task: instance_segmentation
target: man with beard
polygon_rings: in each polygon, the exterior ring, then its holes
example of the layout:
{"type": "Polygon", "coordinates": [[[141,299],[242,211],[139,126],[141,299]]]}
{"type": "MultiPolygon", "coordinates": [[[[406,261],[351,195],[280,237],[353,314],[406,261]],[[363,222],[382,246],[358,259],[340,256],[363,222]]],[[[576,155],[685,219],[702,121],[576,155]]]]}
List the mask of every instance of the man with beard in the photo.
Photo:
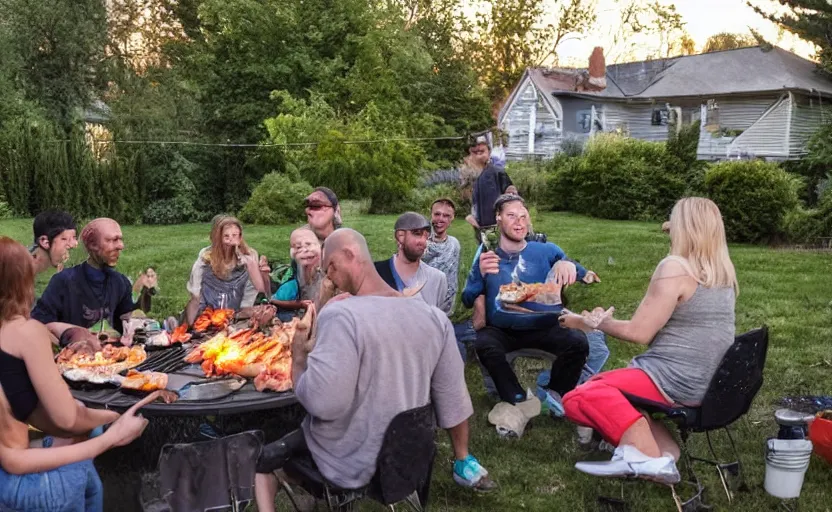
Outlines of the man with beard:
{"type": "Polygon", "coordinates": [[[451,309],[448,314],[452,313],[458,287],[458,277],[460,254],[460,245],[458,240],[446,232],[455,218],[455,205],[453,201],[447,198],[440,198],[433,202],[431,209],[431,222],[432,230],[428,240],[427,248],[421,258],[423,262],[445,274],[448,286],[445,302],[451,304],[451,309]]]}
{"type": "Polygon", "coordinates": [[[446,315],[418,299],[406,298],[385,284],[374,268],[365,238],[356,231],[344,228],[337,230],[326,239],[322,268],[337,287],[352,296],[348,299],[329,304],[319,313],[315,348],[301,341],[292,346],[292,378],[296,397],[308,413],[300,429],[264,447],[257,462],[255,485],[258,511],[274,511],[278,482],[273,473],[291,458],[309,453],[321,474],[331,483],[343,489],[359,489],[368,484],[374,475],[385,432],[392,419],[400,413],[432,403],[438,427],[448,430],[454,457],[452,476],[457,485],[482,491],[493,490],[495,486],[488,473],[468,451],[469,432],[468,419],[474,412],[465,381],[463,363],[456,353],[452,327],[446,315]]]}
{"type": "MultiPolygon", "coordinates": [[[[499,245],[491,252],[481,246],[462,293],[462,302],[468,307],[472,307],[476,298],[483,294],[486,298],[486,326],[477,332],[475,346],[479,360],[492,378],[501,401],[514,405],[527,401],[527,396],[506,358],[507,353],[522,349],[540,349],[558,356],[552,365],[549,382],[544,387],[543,399],[551,415],[563,416],[562,396],[577,385],[589,352],[586,336],[581,330],[560,328],[556,310],[543,314],[539,311],[522,312],[505,308],[498,298],[501,286],[514,282],[543,283],[552,272],[555,277],[555,283],[564,286],[586,279],[587,271],[580,265],[569,260],[556,244],[526,241],[528,230],[528,211],[520,196],[506,194],[495,202],[496,220],[500,235],[499,245]]],[[[531,308],[530,303],[522,303],[526,307],[531,308]]]]}
{"type": "Polygon", "coordinates": [[[438,307],[447,314],[452,310],[453,302],[448,300],[448,286],[445,274],[421,261],[423,255],[426,249],[430,230],[430,223],[420,214],[413,212],[406,212],[397,219],[394,228],[394,234],[397,244],[397,253],[388,260],[375,262],[376,269],[383,280],[395,290],[408,294],[406,290],[422,297],[428,304],[438,307]]]}
{"type": "Polygon", "coordinates": [[[41,213],[36,216],[33,223],[34,242],[29,251],[34,260],[35,272],[39,274],[51,268],[56,268],[59,272],[63,267],[64,263],[69,260],[69,252],[78,245],[76,234],[76,225],[72,216],[66,212],[54,210],[49,210],[41,213]]]}
{"type": "Polygon", "coordinates": [[[137,307],[132,298],[132,286],[128,278],[115,270],[124,244],[121,228],[116,221],[106,218],[98,218],[87,224],[80,235],[89,256],[86,262],[64,270],[53,277],[32,311],[31,317],[45,324],[58,340],[61,348],[75,343],[77,349],[100,350],[100,344],[95,334],[109,326],[121,334],[123,323],[137,307]]]}

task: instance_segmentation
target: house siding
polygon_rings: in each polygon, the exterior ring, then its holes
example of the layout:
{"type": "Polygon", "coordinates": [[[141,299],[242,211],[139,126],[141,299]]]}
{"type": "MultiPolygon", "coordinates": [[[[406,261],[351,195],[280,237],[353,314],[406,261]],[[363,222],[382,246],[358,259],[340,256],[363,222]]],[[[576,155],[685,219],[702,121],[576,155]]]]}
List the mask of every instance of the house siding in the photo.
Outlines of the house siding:
{"type": "MultiPolygon", "coordinates": [[[[763,97],[746,99],[724,98],[717,98],[718,108],[718,122],[713,124],[715,117],[713,112],[703,108],[707,120],[701,124],[697,157],[703,160],[716,160],[728,158],[730,147],[737,137],[714,136],[713,130],[719,129],[728,130],[748,130],[768,110],[779,100],[777,96],[765,96],[763,97]]],[[[785,138],[785,130],[779,135],[785,138]]],[[[783,127],[789,118],[786,117],[783,127]]]]}
{"type": "Polygon", "coordinates": [[[508,142],[506,148],[506,156],[511,159],[520,159],[530,156],[552,157],[559,149],[561,140],[561,123],[552,114],[545,104],[542,94],[535,94],[534,84],[528,79],[521,84],[521,89],[501,121],[501,129],[508,134],[508,142]],[[529,152],[529,136],[534,137],[534,153],[529,152]],[[530,125],[532,113],[534,111],[534,131],[530,135],[530,125]]]}
{"type": "Polygon", "coordinates": [[[788,137],[790,109],[790,101],[788,97],[784,97],[767,111],[753,124],[740,135],[735,138],[728,149],[730,155],[748,155],[754,157],[760,157],[778,159],[786,159],[788,155],[788,137]]]}
{"type": "Polygon", "coordinates": [[[813,133],[817,130],[824,120],[829,121],[832,117],[823,109],[829,109],[832,105],[832,101],[828,101],[826,106],[816,98],[811,98],[800,95],[792,95],[792,106],[790,136],[788,141],[789,155],[792,158],[800,158],[806,154],[806,144],[813,133]]]}

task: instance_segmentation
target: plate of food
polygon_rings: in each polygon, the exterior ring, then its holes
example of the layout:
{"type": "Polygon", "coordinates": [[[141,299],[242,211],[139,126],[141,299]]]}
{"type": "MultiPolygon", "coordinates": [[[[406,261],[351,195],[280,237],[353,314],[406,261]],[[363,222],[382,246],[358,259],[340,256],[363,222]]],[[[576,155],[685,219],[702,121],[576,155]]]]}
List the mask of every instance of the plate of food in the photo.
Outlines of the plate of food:
{"type": "Polygon", "coordinates": [[[111,383],[113,376],[139,365],[147,359],[147,353],[142,345],[136,345],[129,347],[107,344],[99,351],[94,353],[74,351],[70,346],[65,348],[57,355],[56,360],[59,370],[66,379],[73,382],[86,382],[94,384],[106,384],[111,383]]]}

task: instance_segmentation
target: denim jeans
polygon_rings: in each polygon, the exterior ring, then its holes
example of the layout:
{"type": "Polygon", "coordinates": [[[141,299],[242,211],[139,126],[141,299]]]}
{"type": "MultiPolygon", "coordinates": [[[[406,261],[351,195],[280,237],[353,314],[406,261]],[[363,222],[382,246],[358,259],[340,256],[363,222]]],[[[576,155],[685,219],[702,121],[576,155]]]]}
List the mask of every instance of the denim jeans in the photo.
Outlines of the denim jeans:
{"type": "Polygon", "coordinates": [[[101,482],[91,460],[88,460],[60,467],[51,471],[21,475],[11,475],[0,468],[0,512],[14,511],[27,512],[103,512],[103,490],[101,482]]]}

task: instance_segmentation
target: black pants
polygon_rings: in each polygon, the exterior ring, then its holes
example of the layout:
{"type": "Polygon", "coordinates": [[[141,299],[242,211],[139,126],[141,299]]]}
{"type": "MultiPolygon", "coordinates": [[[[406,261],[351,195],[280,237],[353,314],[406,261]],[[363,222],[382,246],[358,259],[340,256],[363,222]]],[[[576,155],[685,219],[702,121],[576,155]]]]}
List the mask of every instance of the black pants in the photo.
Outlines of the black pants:
{"type": "Polygon", "coordinates": [[[507,353],[522,349],[540,349],[558,356],[552,365],[550,382],[547,387],[557,392],[562,396],[576,387],[589,352],[589,347],[584,333],[580,330],[568,329],[556,325],[550,328],[527,331],[516,331],[488,326],[478,331],[475,346],[479,360],[489,373],[502,400],[511,403],[516,403],[518,395],[525,398],[526,394],[506,358],[507,353]]]}
{"type": "Polygon", "coordinates": [[[302,429],[298,429],[271,443],[264,445],[256,465],[256,473],[270,473],[282,468],[288,460],[299,455],[308,453],[308,449],[302,429]]]}

